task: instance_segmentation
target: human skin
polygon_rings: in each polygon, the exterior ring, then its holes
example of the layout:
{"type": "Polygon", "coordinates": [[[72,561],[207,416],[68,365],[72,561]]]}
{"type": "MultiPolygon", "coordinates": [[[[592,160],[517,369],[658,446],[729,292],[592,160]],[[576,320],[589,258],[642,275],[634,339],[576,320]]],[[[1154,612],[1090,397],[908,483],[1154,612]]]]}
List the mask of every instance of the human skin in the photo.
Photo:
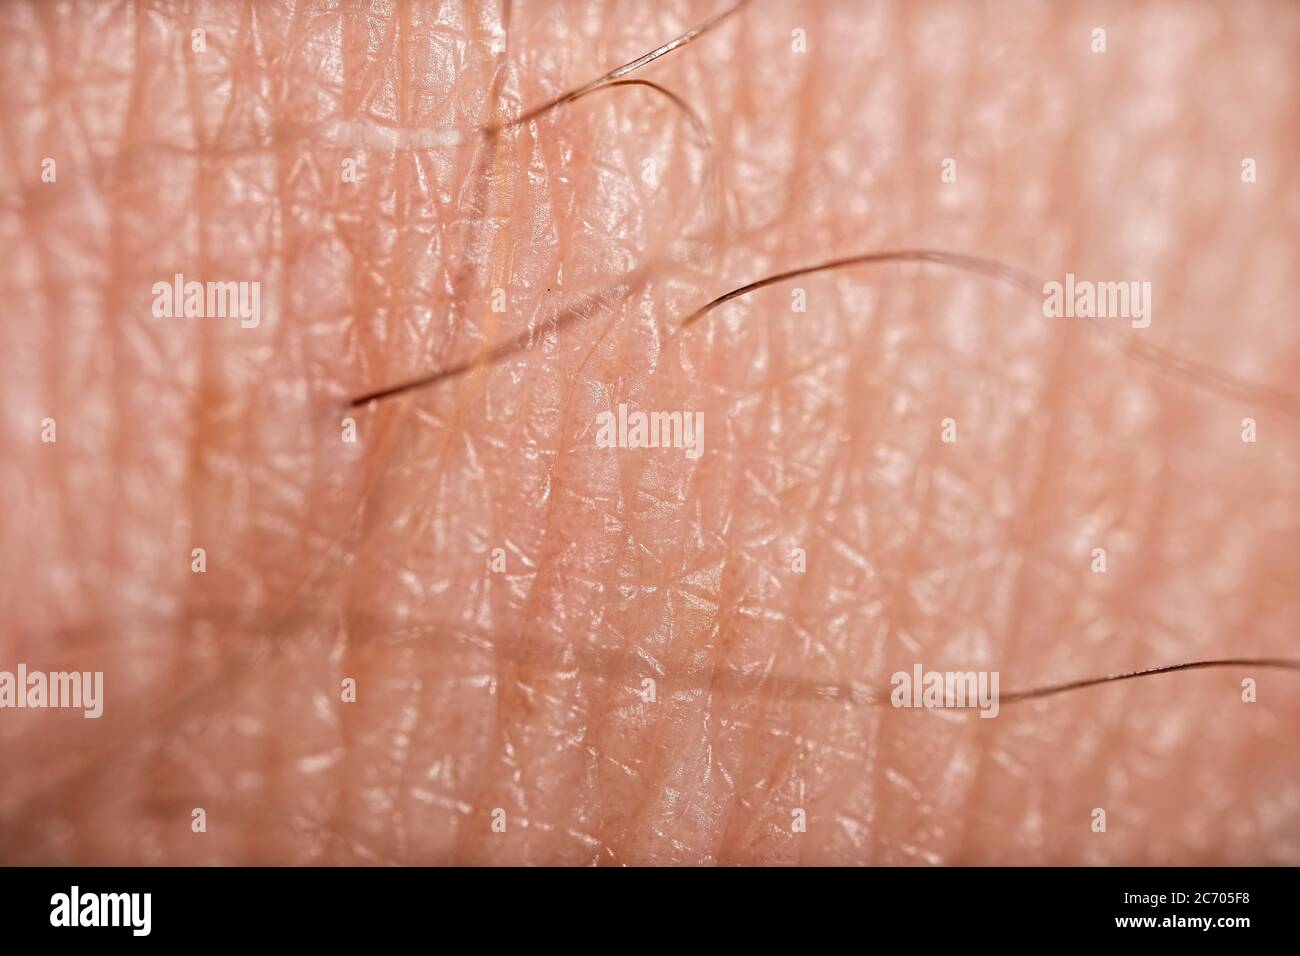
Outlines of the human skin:
{"type": "Polygon", "coordinates": [[[706,36],[635,73],[678,93],[703,122],[707,145],[671,99],[644,85],[602,90],[485,141],[411,145],[414,132],[498,124],[666,41],[723,8],[706,3],[449,3],[8,4],[0,7],[5,196],[1,390],[3,413],[0,669],[104,670],[105,713],[0,710],[0,862],[11,864],[1300,864],[1300,675],[1245,667],[1170,674],[1004,705],[996,719],[870,703],[900,669],[997,670],[1004,692],[1182,660],[1293,656],[1300,615],[1300,434],[1295,417],[1136,360],[1114,344],[1128,334],[1266,387],[1294,389],[1300,367],[1297,149],[1300,7],[1290,3],[753,2],[706,36]],[[1151,328],[1044,318],[1040,302],[993,280],[931,265],[865,265],[778,284],[728,304],[679,334],[680,319],[714,296],[761,276],[847,254],[910,247],[979,254],[1049,277],[1152,282],[1151,328]],[[704,412],[705,451],[597,448],[596,415],[618,406],[704,412]],[[152,316],[153,283],[186,278],[261,282],[262,322],[152,316]],[[537,345],[434,386],[353,410],[346,398],[477,356],[532,326],[537,345]],[[613,287],[586,318],[546,328],[565,307],[613,287]],[[370,124],[404,131],[392,147],[365,138],[370,124]]]}

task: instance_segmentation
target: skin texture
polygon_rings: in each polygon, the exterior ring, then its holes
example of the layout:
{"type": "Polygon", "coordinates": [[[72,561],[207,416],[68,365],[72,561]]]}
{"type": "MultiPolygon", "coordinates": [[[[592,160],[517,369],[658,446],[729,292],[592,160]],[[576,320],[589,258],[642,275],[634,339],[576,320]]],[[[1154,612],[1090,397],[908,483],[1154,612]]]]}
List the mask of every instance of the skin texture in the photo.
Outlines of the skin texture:
{"type": "Polygon", "coordinates": [[[639,72],[684,98],[709,132],[707,147],[671,99],[643,86],[603,90],[485,142],[413,145],[412,133],[500,123],[668,40],[722,8],[705,3],[447,3],[6,4],[0,11],[5,198],[0,405],[3,409],[0,668],[104,670],[105,714],[0,710],[0,863],[1062,864],[1300,863],[1300,676],[1238,668],[1157,677],[1006,707],[996,719],[867,704],[849,686],[884,694],[898,669],[996,669],[1004,691],[1201,657],[1292,656],[1300,620],[1300,464],[1296,418],[1171,377],[1113,347],[1121,332],[1277,389],[1300,379],[1300,322],[1296,322],[1300,8],[1290,3],[755,2],[706,37],[639,72]],[[765,274],[837,256],[905,246],[988,255],[1046,277],[1152,281],[1155,318],[1147,330],[1043,318],[1039,303],[995,282],[930,266],[875,266],[807,277],[727,304],[679,338],[673,326],[707,299],[765,274]],[[151,286],[179,272],[192,279],[261,281],[262,322],[153,317],[151,286]],[[597,448],[595,415],[618,406],[705,412],[705,451],[597,448]],[[487,351],[533,326],[536,348],[407,397],[347,411],[346,397],[487,351]],[[546,323],[585,300],[590,307],[557,330],[546,323]],[[1241,702],[1242,678],[1258,681],[1258,702],[1241,702]],[[40,181],[42,158],[57,159],[57,182],[40,181]],[[43,418],[57,420],[57,443],[40,442],[43,418]]]}

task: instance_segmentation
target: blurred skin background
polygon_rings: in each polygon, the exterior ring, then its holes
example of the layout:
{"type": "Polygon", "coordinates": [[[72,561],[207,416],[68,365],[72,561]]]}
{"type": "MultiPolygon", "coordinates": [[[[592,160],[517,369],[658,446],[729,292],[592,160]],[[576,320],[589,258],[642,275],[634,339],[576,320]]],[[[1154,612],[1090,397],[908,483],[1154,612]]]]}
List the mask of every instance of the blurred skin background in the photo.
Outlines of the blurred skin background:
{"type": "Polygon", "coordinates": [[[752,2],[701,39],[635,73],[678,94],[702,123],[645,85],[602,90],[486,141],[431,142],[418,134],[501,123],[665,42],[724,8],[707,2],[7,3],[0,7],[3,317],[0,323],[1,669],[103,670],[105,713],[0,710],[0,863],[1068,864],[1300,863],[1300,677],[1239,667],[1143,679],[1003,708],[996,720],[867,704],[848,692],[913,668],[999,671],[1003,691],[1196,658],[1294,656],[1300,609],[1300,435],[1295,418],[1136,363],[1087,323],[1043,319],[1039,302],[984,278],[926,266],[877,265],[804,277],[726,305],[678,338],[673,326],[711,297],[768,274],[849,254],[915,246],[986,255],[1045,277],[1152,282],[1153,318],[1146,341],[1259,384],[1294,390],[1300,365],[1297,303],[1300,7],[1290,2],[752,2]],[[596,414],[617,408],[704,411],[705,454],[596,447],[596,414]],[[154,317],[154,283],[259,281],[261,321],[154,317]],[[532,326],[536,347],[434,387],[355,410],[346,397],[482,354],[532,326]],[[1257,680],[1258,702],[1241,702],[1242,678],[1257,680]],[[547,322],[586,301],[576,322],[547,322]]]}

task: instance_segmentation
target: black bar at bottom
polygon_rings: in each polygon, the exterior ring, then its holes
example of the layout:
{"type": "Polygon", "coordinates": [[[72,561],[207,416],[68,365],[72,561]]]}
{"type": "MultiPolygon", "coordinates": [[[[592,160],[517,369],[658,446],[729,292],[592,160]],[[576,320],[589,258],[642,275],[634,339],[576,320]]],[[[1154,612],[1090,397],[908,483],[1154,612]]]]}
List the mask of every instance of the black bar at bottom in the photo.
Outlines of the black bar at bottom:
{"type": "Polygon", "coordinates": [[[1278,934],[1292,928],[1297,882],[1295,869],[1182,868],[1170,869],[567,869],[0,868],[0,924],[6,943],[39,937],[41,942],[101,943],[278,941],[335,946],[352,941],[372,945],[385,937],[449,941],[448,933],[467,934],[498,945],[512,933],[531,948],[549,942],[615,945],[643,939],[675,950],[677,941],[695,950],[703,935],[735,944],[752,937],[768,943],[781,933],[804,934],[805,942],[845,932],[860,940],[927,938],[948,946],[962,941],[992,943],[1106,937],[1147,941],[1199,937],[1227,944],[1259,929],[1278,934]]]}

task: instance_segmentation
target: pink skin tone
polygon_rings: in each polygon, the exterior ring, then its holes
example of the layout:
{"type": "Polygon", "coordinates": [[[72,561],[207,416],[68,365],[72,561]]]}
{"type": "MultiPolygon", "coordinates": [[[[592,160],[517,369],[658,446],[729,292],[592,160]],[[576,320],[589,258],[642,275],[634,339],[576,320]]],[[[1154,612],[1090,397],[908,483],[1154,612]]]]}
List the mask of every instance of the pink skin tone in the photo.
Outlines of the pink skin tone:
{"type": "Polygon", "coordinates": [[[804,277],[727,304],[679,336],[679,320],[714,295],[774,271],[870,250],[920,246],[989,256],[1045,276],[1152,282],[1151,343],[1269,387],[1300,381],[1296,70],[1300,9],[1289,3],[755,2],[708,36],[636,73],[680,95],[708,131],[707,146],[673,100],[644,85],[601,91],[482,144],[448,145],[400,137],[502,121],[659,44],[720,9],[707,3],[515,4],[410,3],[387,13],[306,3],[175,5],[9,3],[0,10],[5,182],[0,487],[7,489],[0,563],[0,666],[105,671],[105,714],[0,710],[0,863],[1090,864],[1300,863],[1300,675],[1235,668],[1157,677],[1003,707],[996,720],[863,704],[834,688],[888,689],[889,674],[914,667],[998,670],[1003,691],[1202,657],[1293,656],[1300,615],[1300,430],[1295,419],[1131,362],[1084,322],[1045,319],[1032,299],[987,279],[923,265],[878,265],[804,277]],[[623,283],[625,290],[523,353],[406,397],[348,411],[346,397],[481,354],[585,296],[623,283]],[[261,323],[151,315],[152,285],[179,273],[196,280],[261,281],[261,323]],[[597,447],[597,414],[619,407],[704,412],[704,452],[597,447]]]}

